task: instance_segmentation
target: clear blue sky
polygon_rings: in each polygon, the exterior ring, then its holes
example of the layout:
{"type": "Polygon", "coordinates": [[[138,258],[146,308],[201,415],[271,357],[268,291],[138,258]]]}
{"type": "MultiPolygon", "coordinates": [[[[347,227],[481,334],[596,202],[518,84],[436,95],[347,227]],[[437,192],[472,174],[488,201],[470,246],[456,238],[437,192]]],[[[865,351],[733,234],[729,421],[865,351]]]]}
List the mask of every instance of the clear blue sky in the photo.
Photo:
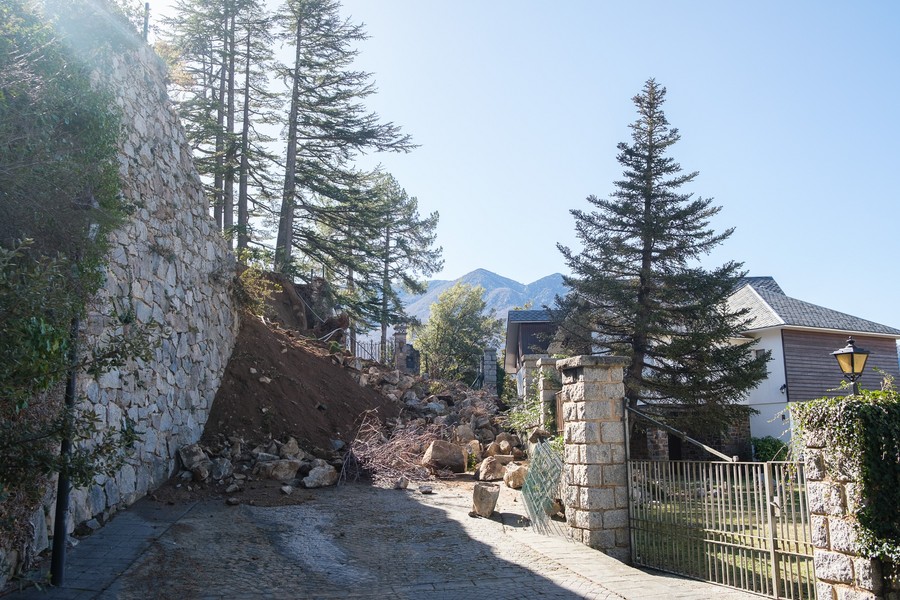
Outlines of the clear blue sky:
{"type": "Polygon", "coordinates": [[[439,239],[447,264],[437,278],[453,279],[480,266],[525,283],[566,268],[555,242],[576,246],[571,208],[588,209],[587,195],[608,196],[622,171],[615,159],[617,142],[629,140],[628,124],[636,117],[631,100],[650,76],[668,88],[667,117],[683,136],[671,153],[686,171],[700,171],[690,190],[724,207],[713,225],[718,230],[736,226],[735,234],[706,261],[709,267],[731,259],[742,261],[751,275],[773,275],[788,295],[900,328],[900,280],[897,270],[900,160],[900,2],[697,2],[503,1],[343,0],[344,14],[365,25],[370,39],[360,45],[359,68],[373,72],[379,92],[367,104],[385,119],[401,125],[421,147],[409,154],[374,156],[427,211],[440,211],[439,239]]]}

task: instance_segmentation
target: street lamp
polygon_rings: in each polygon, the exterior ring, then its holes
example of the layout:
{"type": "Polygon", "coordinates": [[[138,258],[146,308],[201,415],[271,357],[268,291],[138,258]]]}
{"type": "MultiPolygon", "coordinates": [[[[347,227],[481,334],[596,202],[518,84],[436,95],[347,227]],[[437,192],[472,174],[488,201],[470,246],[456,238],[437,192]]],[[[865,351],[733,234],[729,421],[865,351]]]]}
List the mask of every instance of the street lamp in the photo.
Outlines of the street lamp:
{"type": "Polygon", "coordinates": [[[837,360],[844,377],[852,383],[853,395],[857,395],[859,393],[857,381],[861,376],[864,370],[865,364],[869,354],[868,350],[857,348],[852,337],[848,337],[847,346],[831,353],[837,360]]]}

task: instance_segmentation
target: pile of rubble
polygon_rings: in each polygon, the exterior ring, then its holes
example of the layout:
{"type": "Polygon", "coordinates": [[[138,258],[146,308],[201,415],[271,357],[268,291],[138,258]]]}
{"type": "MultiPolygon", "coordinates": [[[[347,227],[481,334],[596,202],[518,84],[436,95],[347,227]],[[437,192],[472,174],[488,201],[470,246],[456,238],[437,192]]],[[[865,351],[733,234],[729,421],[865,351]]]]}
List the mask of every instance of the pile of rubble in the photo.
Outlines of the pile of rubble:
{"type": "Polygon", "coordinates": [[[229,502],[235,504],[240,502],[239,497],[233,495],[243,491],[248,482],[264,479],[275,480],[284,484],[281,488],[281,492],[290,495],[296,487],[313,488],[335,485],[339,475],[337,468],[341,463],[336,451],[318,457],[302,449],[295,438],[290,438],[284,442],[273,440],[266,445],[259,445],[251,449],[246,448],[241,438],[221,439],[221,444],[213,447],[195,444],[180,448],[178,453],[183,469],[178,476],[184,485],[198,484],[223,486],[226,494],[230,495],[229,502]]]}
{"type": "Polygon", "coordinates": [[[302,447],[303,432],[282,440],[247,440],[238,432],[219,433],[214,440],[181,448],[179,454],[182,467],[179,485],[217,487],[227,494],[231,503],[239,503],[240,494],[251,481],[274,480],[280,482],[282,492],[289,495],[296,488],[317,488],[365,475],[381,486],[405,487],[409,481],[421,481],[474,470],[475,478],[482,481],[504,480],[510,487],[521,488],[526,471],[523,444],[517,435],[503,431],[498,418],[499,409],[496,396],[486,391],[474,390],[456,382],[433,381],[336,352],[327,358],[341,367],[363,388],[372,388],[399,406],[399,416],[383,422],[375,410],[362,414],[346,414],[349,421],[362,422],[353,441],[331,440],[331,448],[302,447]]]}

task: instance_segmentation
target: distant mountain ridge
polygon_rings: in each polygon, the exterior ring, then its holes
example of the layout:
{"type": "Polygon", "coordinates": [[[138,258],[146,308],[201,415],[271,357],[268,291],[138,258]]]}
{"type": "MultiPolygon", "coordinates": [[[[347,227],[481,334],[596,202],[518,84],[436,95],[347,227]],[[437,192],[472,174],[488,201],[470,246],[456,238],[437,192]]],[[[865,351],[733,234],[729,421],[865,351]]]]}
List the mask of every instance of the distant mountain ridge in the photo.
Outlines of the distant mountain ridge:
{"type": "Polygon", "coordinates": [[[563,284],[562,275],[556,272],[526,285],[487,270],[479,268],[454,280],[432,280],[427,283],[427,292],[420,295],[411,295],[401,291],[400,297],[408,315],[413,316],[424,322],[428,320],[431,305],[437,301],[439,295],[459,282],[474,286],[481,286],[485,291],[484,297],[487,310],[494,310],[496,318],[506,319],[508,311],[516,307],[521,307],[530,302],[534,309],[538,309],[545,305],[552,306],[557,295],[564,295],[567,290],[563,284]]]}

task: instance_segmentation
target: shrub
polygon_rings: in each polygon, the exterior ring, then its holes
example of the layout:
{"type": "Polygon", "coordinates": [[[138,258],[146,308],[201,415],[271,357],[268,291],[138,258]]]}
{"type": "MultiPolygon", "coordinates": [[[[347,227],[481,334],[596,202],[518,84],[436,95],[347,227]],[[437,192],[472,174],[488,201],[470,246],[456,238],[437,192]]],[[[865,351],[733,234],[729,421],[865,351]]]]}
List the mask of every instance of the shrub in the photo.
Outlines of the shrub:
{"type": "Polygon", "coordinates": [[[784,461],[789,459],[789,446],[784,442],[771,436],[767,436],[760,438],[750,438],[753,448],[754,460],[761,462],[776,461],[780,460],[784,461]]]}

